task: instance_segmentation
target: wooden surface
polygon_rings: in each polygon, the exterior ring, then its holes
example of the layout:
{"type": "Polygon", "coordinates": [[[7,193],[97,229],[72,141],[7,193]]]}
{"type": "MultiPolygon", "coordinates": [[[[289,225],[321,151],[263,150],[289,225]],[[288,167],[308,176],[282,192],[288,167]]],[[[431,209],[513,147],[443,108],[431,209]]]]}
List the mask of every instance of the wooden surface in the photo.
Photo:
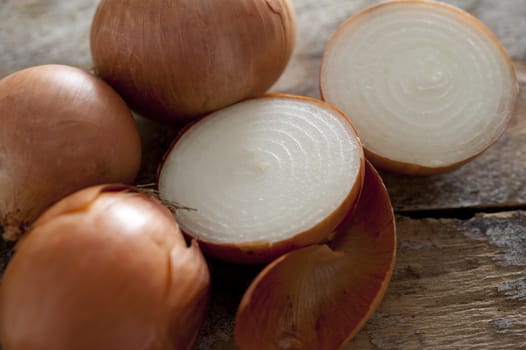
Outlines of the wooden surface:
{"type": "MultiPolygon", "coordinates": [[[[526,349],[526,2],[522,0],[458,0],[448,2],[466,9],[484,21],[502,41],[515,62],[521,85],[520,97],[513,122],[498,143],[474,161],[451,173],[431,177],[421,178],[382,173],[397,213],[399,248],[393,279],[383,302],[372,318],[347,348],[358,349],[526,349]]],[[[97,0],[0,0],[0,78],[20,68],[43,63],[63,63],[90,69],[91,62],[88,45],[89,25],[97,0]]],[[[294,56],[285,73],[272,90],[301,94],[317,97],[319,62],[327,39],[340,22],[355,12],[378,1],[358,0],[295,0],[298,24],[298,37],[294,56]]],[[[208,320],[199,339],[198,349],[235,349],[232,339],[233,318],[241,295],[256,271],[252,269],[213,263],[213,298],[208,320]]],[[[138,118],[146,151],[139,183],[153,182],[157,162],[177,130],[138,118]]],[[[7,262],[10,249],[4,245],[0,249],[2,261],[7,262]]]]}

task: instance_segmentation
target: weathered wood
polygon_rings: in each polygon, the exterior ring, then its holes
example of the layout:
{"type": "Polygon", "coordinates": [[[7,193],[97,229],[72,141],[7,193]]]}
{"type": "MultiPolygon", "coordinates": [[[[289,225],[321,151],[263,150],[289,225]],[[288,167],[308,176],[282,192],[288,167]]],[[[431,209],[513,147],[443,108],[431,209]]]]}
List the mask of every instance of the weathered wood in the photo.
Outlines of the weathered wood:
{"type": "MultiPolygon", "coordinates": [[[[403,216],[397,216],[397,224],[399,245],[395,270],[388,292],[376,313],[356,337],[345,349],[375,350],[410,349],[507,349],[512,350],[526,348],[526,212],[518,211],[493,214],[481,214],[470,220],[442,219],[413,220],[403,216]]],[[[227,350],[236,349],[232,337],[233,322],[237,305],[254,272],[246,268],[239,270],[232,266],[220,265],[214,271],[215,281],[222,281],[221,285],[215,285],[211,310],[197,349],[227,350]]]]}
{"type": "MultiPolygon", "coordinates": [[[[526,349],[526,212],[519,211],[477,215],[469,220],[447,219],[411,219],[403,215],[430,216],[444,215],[463,216],[465,207],[476,211],[526,207],[526,62],[526,6],[523,0],[452,0],[447,2],[464,8],[483,20],[503,42],[516,64],[522,90],[514,120],[501,140],[476,160],[451,173],[425,178],[410,177],[383,173],[398,214],[399,249],[396,269],[388,292],[378,311],[347,348],[356,349],[526,349]]],[[[0,0],[0,78],[23,67],[47,63],[61,63],[87,68],[91,66],[88,38],[90,22],[98,0],[0,0]]],[[[285,73],[272,90],[319,97],[318,78],[320,61],[327,39],[346,17],[379,0],[294,0],[298,23],[297,45],[292,59],[285,73]]],[[[256,270],[250,268],[212,263],[213,281],[212,304],[207,322],[199,339],[198,349],[234,349],[232,334],[234,316],[238,302],[256,270]]],[[[144,147],[143,167],[138,180],[141,184],[154,182],[157,165],[177,130],[172,127],[138,118],[144,147]]],[[[0,242],[0,270],[9,258],[11,246],[0,242]]]]}
{"type": "Polygon", "coordinates": [[[399,245],[397,264],[387,296],[375,315],[351,344],[353,349],[514,349],[526,349],[526,212],[513,212],[478,216],[468,221],[452,220],[414,220],[398,217],[399,245]]]}
{"type": "Polygon", "coordinates": [[[76,0],[71,1],[63,0],[0,0],[0,78],[19,69],[39,64],[56,63],[67,64],[88,69],[91,65],[91,58],[89,50],[89,29],[94,11],[98,0],[76,0]]]}

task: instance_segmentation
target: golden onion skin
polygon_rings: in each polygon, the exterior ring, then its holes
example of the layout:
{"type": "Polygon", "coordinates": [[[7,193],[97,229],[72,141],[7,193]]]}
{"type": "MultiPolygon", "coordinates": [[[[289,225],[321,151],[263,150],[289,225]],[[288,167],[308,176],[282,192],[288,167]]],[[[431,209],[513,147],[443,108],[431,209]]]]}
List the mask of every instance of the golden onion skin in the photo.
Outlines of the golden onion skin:
{"type": "Polygon", "coordinates": [[[392,276],[396,259],[397,239],[395,217],[388,192],[380,176],[367,160],[365,167],[365,177],[362,194],[357,205],[334,232],[334,238],[326,244],[311,245],[283,255],[265,267],[253,281],[243,296],[236,316],[235,327],[236,343],[241,350],[275,349],[332,350],[341,349],[364,325],[378,307],[385,294],[392,276]]]}
{"type": "Polygon", "coordinates": [[[4,238],[16,239],[20,233],[52,204],[65,196],[88,186],[114,182],[133,183],[140,166],[141,156],[141,143],[137,127],[133,119],[129,108],[116,92],[102,80],[80,69],[61,65],[42,65],[18,71],[0,80],[0,226],[4,226],[4,238]]]}
{"type": "Polygon", "coordinates": [[[96,72],[120,93],[129,104],[140,113],[151,118],[167,120],[174,122],[185,122],[205,113],[216,110],[244,99],[262,94],[278,79],[289,61],[295,41],[295,16],[291,0],[223,0],[219,1],[197,0],[149,0],[102,0],[97,9],[91,28],[91,51],[96,72]]]}
{"type": "Polygon", "coordinates": [[[15,254],[7,268],[0,289],[0,341],[4,350],[117,350],[160,350],[189,349],[193,346],[207,309],[209,294],[209,273],[207,265],[196,243],[187,245],[171,213],[157,201],[143,194],[136,193],[124,186],[115,185],[94,187],[76,193],[59,202],[37,220],[32,230],[19,242],[15,254]]]}

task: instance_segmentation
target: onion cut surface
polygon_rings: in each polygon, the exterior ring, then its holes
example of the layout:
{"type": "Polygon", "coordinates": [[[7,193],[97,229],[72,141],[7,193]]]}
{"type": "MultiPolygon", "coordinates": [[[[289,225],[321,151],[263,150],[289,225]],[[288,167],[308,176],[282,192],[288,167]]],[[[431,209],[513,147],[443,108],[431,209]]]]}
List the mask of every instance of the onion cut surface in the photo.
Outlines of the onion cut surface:
{"type": "Polygon", "coordinates": [[[320,82],[323,99],[343,110],[356,127],[366,150],[366,155],[379,167],[407,173],[428,174],[446,171],[464,163],[479,154],[496,141],[505,129],[513,110],[518,90],[517,81],[512,63],[499,41],[480,21],[460,9],[433,1],[393,1],[374,6],[350,18],[340,26],[327,45],[322,62],[320,82]]]}
{"type": "Polygon", "coordinates": [[[393,211],[388,194],[378,173],[367,162],[363,191],[356,209],[350,213],[336,231],[334,239],[329,244],[309,246],[284,255],[266,267],[254,280],[243,297],[236,317],[235,338],[240,349],[280,349],[325,350],[338,349],[354,336],[370,317],[381,301],[390,281],[395,261],[397,241],[393,211]]]}
{"type": "Polygon", "coordinates": [[[176,211],[176,218],[184,232],[201,241],[201,246],[205,252],[220,259],[239,262],[265,262],[289,250],[326,239],[358,197],[363,181],[363,150],[353,127],[342,114],[331,106],[318,100],[286,95],[270,95],[242,102],[209,115],[187,129],[176,141],[166,156],[159,175],[159,190],[161,199],[193,209],[176,211]]]}

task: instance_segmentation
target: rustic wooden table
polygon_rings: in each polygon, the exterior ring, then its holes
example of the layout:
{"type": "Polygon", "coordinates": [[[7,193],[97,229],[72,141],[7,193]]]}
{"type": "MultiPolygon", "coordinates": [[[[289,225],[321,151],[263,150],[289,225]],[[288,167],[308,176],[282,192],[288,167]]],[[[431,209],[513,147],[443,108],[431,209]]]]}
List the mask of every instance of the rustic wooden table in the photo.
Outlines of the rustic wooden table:
{"type": "MultiPolygon", "coordinates": [[[[526,0],[451,0],[446,2],[456,5],[472,13],[486,23],[502,41],[514,61],[521,84],[521,92],[513,122],[498,143],[474,161],[448,174],[422,178],[382,173],[396,210],[399,245],[397,261],[392,281],[384,300],[375,314],[347,348],[354,349],[526,349],[526,0]]],[[[45,63],[64,63],[89,69],[91,60],[88,43],[89,26],[97,0],[0,0],[0,78],[20,68],[45,63]]],[[[327,39],[341,21],[357,11],[379,1],[369,0],[295,0],[298,24],[297,46],[292,60],[284,75],[272,90],[318,97],[318,74],[320,59],[327,39]]],[[[235,349],[232,338],[233,319],[239,299],[254,273],[251,269],[214,263],[212,267],[214,281],[212,303],[208,319],[198,343],[197,349],[235,349]]],[[[146,154],[139,183],[154,182],[154,168],[176,130],[148,121],[139,119],[146,154]]],[[[10,248],[2,243],[2,268],[9,258],[10,248]]]]}

